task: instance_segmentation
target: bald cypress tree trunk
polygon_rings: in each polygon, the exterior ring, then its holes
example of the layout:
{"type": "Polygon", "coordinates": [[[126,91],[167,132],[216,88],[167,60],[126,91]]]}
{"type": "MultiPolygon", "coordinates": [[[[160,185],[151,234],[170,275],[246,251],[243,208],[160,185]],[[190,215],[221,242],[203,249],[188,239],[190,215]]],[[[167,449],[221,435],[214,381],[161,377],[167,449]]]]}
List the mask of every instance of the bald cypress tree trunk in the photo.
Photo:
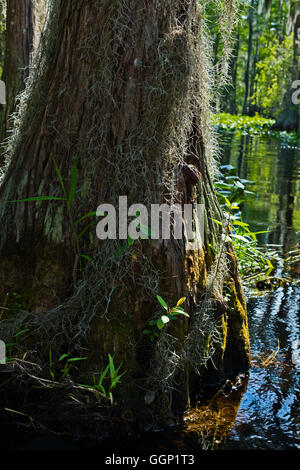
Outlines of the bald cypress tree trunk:
{"type": "MultiPolygon", "coordinates": [[[[20,294],[22,307],[29,312],[25,320],[26,328],[32,332],[31,341],[43,342],[43,351],[59,354],[67,351],[79,354],[83,347],[88,360],[84,362],[82,373],[88,375],[106,365],[108,352],[126,372],[118,391],[127,408],[132,405],[134,414],[168,411],[174,401],[181,406],[206,381],[216,381],[249,368],[249,342],[245,302],[232,249],[222,238],[221,227],[211,219],[223,219],[213,191],[211,174],[213,167],[211,131],[209,124],[209,62],[203,25],[204,17],[199,1],[173,1],[65,0],[54,3],[43,45],[39,52],[23,105],[20,124],[10,141],[11,162],[1,187],[0,282],[2,293],[16,291],[20,294]],[[148,206],[164,202],[201,203],[205,205],[205,240],[201,250],[188,251],[186,240],[138,240],[131,244],[124,240],[97,240],[94,226],[88,228],[91,218],[75,221],[105,202],[118,207],[119,197],[127,195],[129,204],[142,203],[148,206]],[[187,297],[184,306],[189,315],[170,321],[152,343],[143,331],[149,327],[148,321],[162,314],[155,295],[161,295],[171,307],[182,297],[187,297]],[[75,192],[73,202],[68,206],[64,200],[13,203],[9,201],[39,196],[64,198],[60,174],[67,194],[75,192]],[[146,407],[144,397],[148,391],[155,401],[146,407]]],[[[2,336],[13,330],[16,320],[14,306],[8,302],[9,311],[2,336]]]]}

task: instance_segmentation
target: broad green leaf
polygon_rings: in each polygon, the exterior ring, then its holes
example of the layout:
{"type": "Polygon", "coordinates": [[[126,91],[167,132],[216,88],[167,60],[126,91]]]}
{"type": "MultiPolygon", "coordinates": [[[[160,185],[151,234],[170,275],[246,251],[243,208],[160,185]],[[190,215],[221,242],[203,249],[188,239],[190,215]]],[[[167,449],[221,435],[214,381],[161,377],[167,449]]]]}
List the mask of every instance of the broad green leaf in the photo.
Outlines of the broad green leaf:
{"type": "Polygon", "coordinates": [[[166,302],[159,296],[157,294],[156,298],[157,296],[157,299],[162,307],[166,310],[168,310],[168,306],[166,302]]]}
{"type": "Polygon", "coordinates": [[[165,324],[164,323],[161,318],[161,316],[156,322],[157,327],[159,330],[163,329],[165,324]]]}

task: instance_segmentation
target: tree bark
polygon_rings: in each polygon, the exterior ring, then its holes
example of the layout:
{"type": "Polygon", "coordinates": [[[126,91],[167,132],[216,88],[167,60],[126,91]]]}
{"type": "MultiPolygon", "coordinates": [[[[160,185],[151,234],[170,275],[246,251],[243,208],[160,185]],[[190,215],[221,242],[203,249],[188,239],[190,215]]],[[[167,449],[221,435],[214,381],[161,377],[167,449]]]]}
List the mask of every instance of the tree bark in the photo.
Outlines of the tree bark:
{"type": "Polygon", "coordinates": [[[40,10],[45,10],[45,0],[7,0],[5,51],[4,65],[2,79],[6,85],[6,106],[1,107],[0,120],[0,143],[7,136],[7,132],[10,125],[9,118],[15,110],[15,97],[25,88],[25,81],[28,76],[34,48],[38,43],[41,27],[37,13],[40,15],[40,10]]]}
{"type": "MultiPolygon", "coordinates": [[[[85,0],[55,2],[46,33],[44,50],[39,54],[19,127],[11,140],[11,162],[0,190],[2,230],[0,236],[0,283],[2,294],[13,291],[20,293],[23,310],[30,311],[25,322],[34,339],[42,337],[43,350],[55,354],[78,351],[87,347],[89,360],[82,363],[85,375],[104,367],[109,352],[126,372],[119,393],[126,409],[131,407],[134,415],[168,412],[172,403],[180,407],[188,402],[192,390],[200,388],[205,366],[214,370],[214,382],[249,368],[249,344],[246,307],[233,252],[229,245],[221,240],[221,228],[211,220],[222,216],[214,194],[210,172],[212,163],[209,151],[210,130],[207,124],[207,60],[203,55],[205,40],[202,24],[201,4],[197,1],[85,0]],[[117,207],[119,196],[128,195],[128,204],[141,203],[147,205],[175,200],[181,204],[198,202],[205,204],[205,242],[202,250],[188,251],[185,240],[140,240],[127,247],[127,240],[99,241],[92,230],[79,240],[74,234],[88,228],[88,218],[75,225],[73,221],[96,209],[100,203],[110,203],[117,207]],[[190,316],[171,321],[152,344],[143,332],[159,309],[155,294],[161,295],[171,305],[175,305],[179,298],[186,296],[185,308],[190,316]],[[64,201],[21,202],[13,204],[9,201],[36,196],[64,197],[54,160],[58,165],[67,193],[70,189],[75,160],[78,159],[78,175],[74,201],[70,209],[64,201]],[[145,406],[144,397],[149,389],[156,398],[151,406],[145,406]],[[82,253],[92,260],[82,259],[82,271],[79,260],[82,253]]],[[[8,317],[15,317],[14,304],[10,302],[8,317]]]]}
{"type": "Polygon", "coordinates": [[[280,129],[290,131],[294,130],[300,132],[300,114],[299,93],[298,92],[296,97],[297,101],[293,103],[293,96],[297,91],[292,85],[297,82],[297,89],[299,90],[300,76],[300,8],[297,2],[292,2],[291,11],[292,9],[291,22],[293,29],[293,34],[294,38],[293,45],[293,66],[291,72],[291,85],[290,89],[286,94],[284,98],[284,109],[278,119],[274,127],[280,129]]]}
{"type": "Polygon", "coordinates": [[[251,60],[252,48],[253,32],[253,28],[254,6],[254,0],[251,0],[249,15],[249,27],[248,44],[247,61],[246,65],[244,83],[245,81],[245,91],[244,96],[243,111],[243,115],[247,115],[248,111],[249,103],[248,104],[249,96],[250,74],[250,68],[251,60]]]}

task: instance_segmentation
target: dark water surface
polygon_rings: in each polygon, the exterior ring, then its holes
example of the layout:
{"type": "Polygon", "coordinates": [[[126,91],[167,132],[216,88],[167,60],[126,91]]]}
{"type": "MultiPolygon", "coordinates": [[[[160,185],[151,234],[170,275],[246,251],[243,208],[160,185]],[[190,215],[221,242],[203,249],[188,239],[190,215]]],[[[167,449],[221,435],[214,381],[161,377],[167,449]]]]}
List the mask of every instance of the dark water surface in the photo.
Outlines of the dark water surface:
{"type": "MultiPolygon", "coordinates": [[[[300,449],[300,413],[299,409],[300,397],[300,288],[298,283],[285,287],[281,287],[260,297],[248,299],[248,315],[253,363],[247,388],[242,398],[235,421],[222,447],[228,449],[300,449]],[[262,364],[271,353],[277,349],[277,338],[281,346],[274,362],[267,367],[262,364]]],[[[248,200],[244,210],[244,218],[250,225],[253,230],[269,230],[270,232],[261,236],[260,242],[277,245],[283,255],[299,244],[300,218],[300,148],[290,148],[274,138],[231,135],[221,135],[220,140],[223,150],[222,163],[236,166],[240,177],[255,181],[253,188],[255,195],[248,200]]],[[[299,263],[288,274],[295,279],[299,279],[299,263]]],[[[281,276],[285,275],[283,266],[279,266],[276,274],[281,276]]]]}

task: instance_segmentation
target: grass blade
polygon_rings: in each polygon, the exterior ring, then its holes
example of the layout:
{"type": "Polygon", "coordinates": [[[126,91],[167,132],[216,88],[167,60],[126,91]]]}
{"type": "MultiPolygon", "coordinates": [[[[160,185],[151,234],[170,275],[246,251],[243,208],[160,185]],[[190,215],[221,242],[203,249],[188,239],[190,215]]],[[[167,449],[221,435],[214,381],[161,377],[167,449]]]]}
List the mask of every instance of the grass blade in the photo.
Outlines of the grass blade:
{"type": "Polygon", "coordinates": [[[33,197],[16,200],[8,201],[12,203],[21,202],[35,202],[42,201],[59,200],[64,201],[67,199],[65,198],[56,197],[46,196],[35,196],[37,197],[33,197]]]}
{"type": "Polygon", "coordinates": [[[77,156],[74,162],[72,169],[70,187],[70,189],[67,203],[69,208],[70,208],[73,202],[75,195],[77,183],[77,166],[80,156],[81,155],[77,156]]]}
{"type": "Polygon", "coordinates": [[[51,152],[51,157],[53,161],[55,168],[57,174],[63,191],[65,195],[65,201],[67,198],[67,194],[62,177],[61,173],[59,169],[56,161],[55,158],[51,152]]]}

